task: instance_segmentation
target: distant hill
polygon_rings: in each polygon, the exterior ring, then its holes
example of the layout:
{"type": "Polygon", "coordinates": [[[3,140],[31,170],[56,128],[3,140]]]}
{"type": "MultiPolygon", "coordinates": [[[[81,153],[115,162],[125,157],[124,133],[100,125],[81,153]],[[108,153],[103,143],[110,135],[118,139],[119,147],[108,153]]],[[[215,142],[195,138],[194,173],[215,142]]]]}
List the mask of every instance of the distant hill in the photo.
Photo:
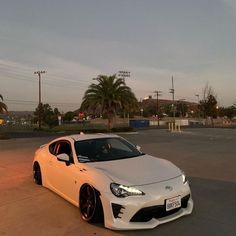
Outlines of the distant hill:
{"type": "MultiPolygon", "coordinates": [[[[157,101],[157,100],[153,98],[148,98],[150,99],[145,99],[142,101],[142,105],[145,106],[155,105],[157,101]]],[[[168,105],[173,103],[173,101],[172,100],[164,99],[159,99],[159,104],[160,106],[164,105],[168,105]]],[[[192,106],[197,106],[198,104],[194,102],[190,102],[185,100],[183,101],[179,100],[175,100],[175,104],[179,103],[179,102],[192,106]]]]}
{"type": "Polygon", "coordinates": [[[31,115],[29,116],[33,116],[34,115],[34,111],[10,111],[9,110],[8,115],[12,116],[21,117],[25,117],[31,115]]]}

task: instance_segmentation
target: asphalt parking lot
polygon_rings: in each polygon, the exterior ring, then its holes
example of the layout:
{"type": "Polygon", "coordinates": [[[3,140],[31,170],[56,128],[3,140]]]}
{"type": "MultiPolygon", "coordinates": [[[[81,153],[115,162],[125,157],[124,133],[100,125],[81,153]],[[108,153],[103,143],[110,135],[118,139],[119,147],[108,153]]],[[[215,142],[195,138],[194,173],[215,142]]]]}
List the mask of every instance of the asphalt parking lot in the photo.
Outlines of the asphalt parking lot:
{"type": "Polygon", "coordinates": [[[32,179],[32,175],[31,166],[35,149],[39,146],[52,139],[52,137],[46,137],[21,139],[0,140],[0,235],[87,235],[126,235],[130,236],[137,235],[160,235],[165,236],[172,235],[199,235],[230,236],[236,235],[236,129],[187,129],[180,133],[170,133],[165,130],[144,130],[137,133],[123,134],[121,135],[134,143],[142,147],[143,152],[147,153],[170,160],[184,170],[189,177],[195,205],[194,212],[190,215],[160,226],[152,230],[132,231],[113,231],[106,229],[100,225],[93,225],[83,222],[80,217],[79,210],[75,207],[49,190],[35,185],[32,179]]]}

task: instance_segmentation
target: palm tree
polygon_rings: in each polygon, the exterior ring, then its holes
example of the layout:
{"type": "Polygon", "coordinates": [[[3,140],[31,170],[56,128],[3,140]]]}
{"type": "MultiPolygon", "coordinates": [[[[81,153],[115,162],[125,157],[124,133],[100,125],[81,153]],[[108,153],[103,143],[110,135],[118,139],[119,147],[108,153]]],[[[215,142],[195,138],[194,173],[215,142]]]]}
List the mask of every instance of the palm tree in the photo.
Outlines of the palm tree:
{"type": "Polygon", "coordinates": [[[92,83],[84,94],[83,101],[81,105],[81,110],[88,110],[99,111],[107,116],[108,120],[108,129],[110,130],[113,126],[113,121],[115,116],[118,109],[122,109],[126,111],[132,111],[138,106],[138,102],[134,94],[128,86],[127,87],[124,80],[116,77],[116,75],[109,76],[103,75],[99,75],[95,80],[99,82],[96,84],[92,83]]]}
{"type": "MultiPolygon", "coordinates": [[[[4,113],[2,112],[7,111],[7,107],[6,104],[0,101],[0,113],[4,113]]],[[[0,98],[3,102],[3,97],[0,93],[0,98]]]]}

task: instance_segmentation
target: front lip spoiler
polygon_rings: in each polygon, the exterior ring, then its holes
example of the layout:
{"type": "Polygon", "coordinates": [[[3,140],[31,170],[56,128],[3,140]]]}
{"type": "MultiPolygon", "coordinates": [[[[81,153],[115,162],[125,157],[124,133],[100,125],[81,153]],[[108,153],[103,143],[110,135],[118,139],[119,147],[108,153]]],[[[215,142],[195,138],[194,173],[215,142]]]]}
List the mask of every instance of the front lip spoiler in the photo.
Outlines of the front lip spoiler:
{"type": "Polygon", "coordinates": [[[121,230],[137,230],[152,229],[157,227],[162,224],[172,221],[187,215],[191,214],[193,209],[194,204],[190,194],[190,198],[188,202],[187,208],[182,208],[177,212],[170,216],[165,217],[157,219],[153,218],[150,221],[146,222],[126,222],[118,218],[114,221],[106,221],[105,219],[105,227],[110,229],[118,231],[121,230]]]}

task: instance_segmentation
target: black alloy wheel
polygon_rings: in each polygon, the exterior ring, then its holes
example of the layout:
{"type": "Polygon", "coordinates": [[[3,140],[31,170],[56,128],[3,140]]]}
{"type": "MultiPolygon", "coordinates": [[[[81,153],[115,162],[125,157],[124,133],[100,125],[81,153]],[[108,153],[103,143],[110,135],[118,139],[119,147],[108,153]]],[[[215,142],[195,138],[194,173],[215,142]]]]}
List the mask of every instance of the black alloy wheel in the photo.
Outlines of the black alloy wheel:
{"type": "Polygon", "coordinates": [[[41,170],[39,165],[36,161],[33,166],[33,174],[34,182],[39,185],[42,185],[42,179],[41,170]]]}
{"type": "Polygon", "coordinates": [[[80,196],[79,203],[81,215],[84,221],[91,222],[91,223],[100,222],[103,220],[103,211],[101,202],[99,196],[97,192],[91,185],[87,184],[86,184],[82,186],[80,192],[80,196]]]}

